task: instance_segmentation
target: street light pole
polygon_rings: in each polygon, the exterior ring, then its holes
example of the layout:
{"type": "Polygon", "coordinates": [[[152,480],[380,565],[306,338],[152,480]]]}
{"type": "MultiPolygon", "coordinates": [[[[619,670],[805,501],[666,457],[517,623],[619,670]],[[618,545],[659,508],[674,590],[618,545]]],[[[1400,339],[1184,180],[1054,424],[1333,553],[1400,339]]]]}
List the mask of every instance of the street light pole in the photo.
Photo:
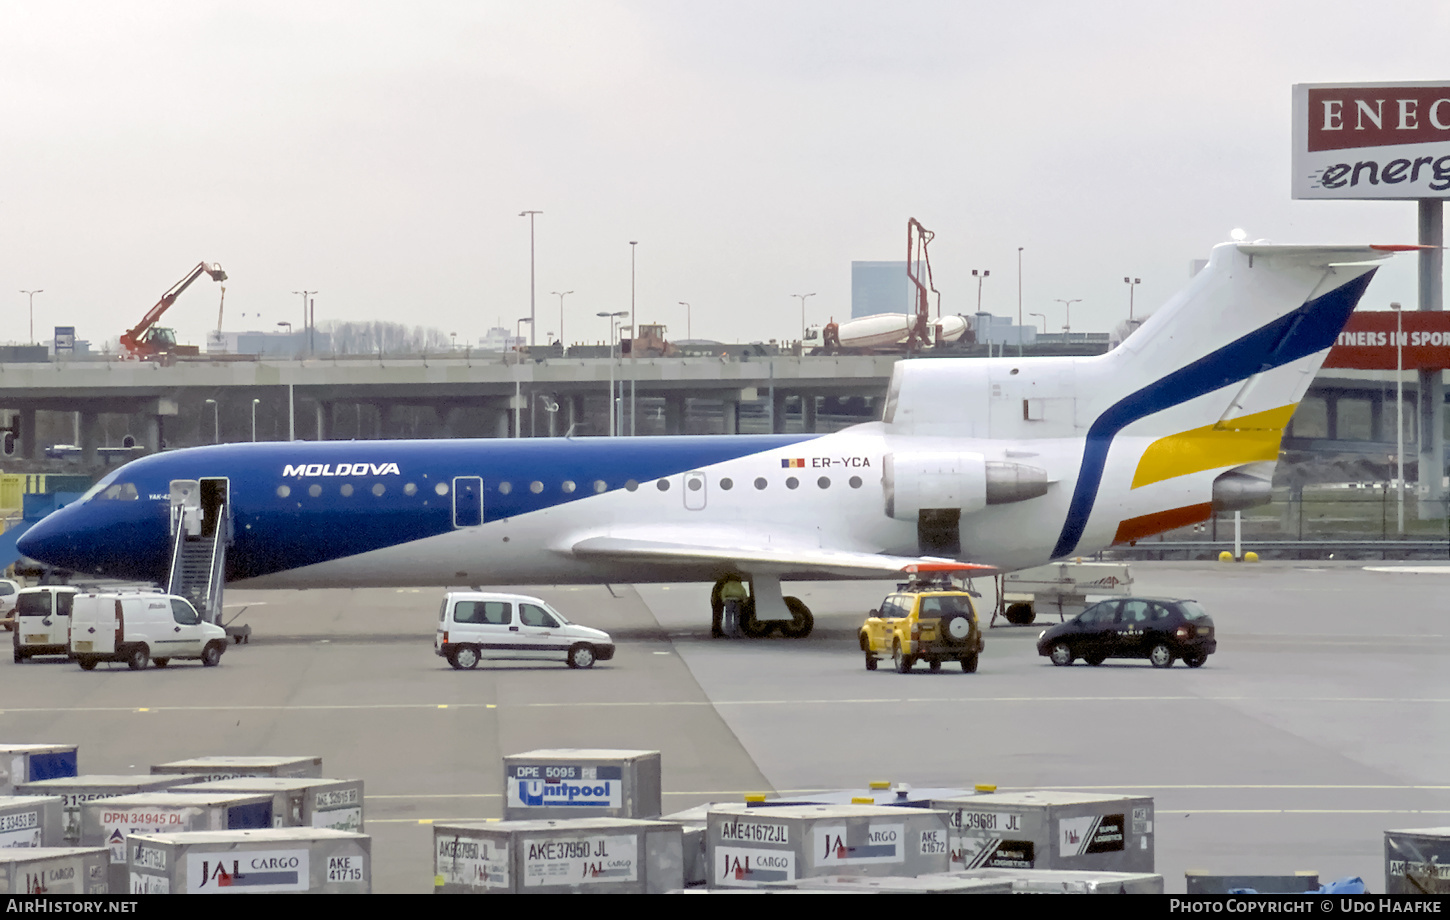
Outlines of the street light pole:
{"type": "Polygon", "coordinates": [[[636,376],[635,369],[636,351],[635,346],[638,340],[638,328],[635,312],[635,297],[636,293],[635,278],[635,254],[637,241],[630,241],[631,251],[631,306],[630,310],[631,350],[630,411],[630,435],[634,436],[636,432],[636,376]]]}
{"type": "Polygon", "coordinates": [[[801,304],[801,337],[802,349],[805,339],[806,324],[805,315],[805,300],[811,296],[815,296],[814,292],[806,294],[794,294],[790,296],[800,298],[801,304]]]}
{"type": "Polygon", "coordinates": [[[533,321],[535,316],[535,257],[534,234],[534,216],[543,213],[538,210],[527,210],[520,212],[519,217],[529,216],[530,225],[530,313],[529,317],[531,326],[530,347],[535,344],[536,335],[533,321]]]}
{"type": "Polygon", "coordinates": [[[564,332],[564,297],[569,294],[573,294],[573,290],[564,292],[550,292],[560,298],[560,324],[558,340],[562,348],[567,348],[564,332]]]}
{"type": "Polygon", "coordinates": [[[990,270],[982,270],[979,275],[978,269],[973,269],[972,274],[978,281],[978,295],[977,312],[981,313],[982,284],[986,277],[990,275],[990,270]]]}
{"type": "Polygon", "coordinates": [[[687,302],[677,302],[681,305],[687,306],[687,334],[686,339],[688,340],[692,339],[691,320],[691,305],[687,302]]]}
{"type": "Polygon", "coordinates": [[[596,316],[607,319],[609,323],[609,340],[610,346],[609,361],[610,381],[608,405],[609,425],[609,435],[612,437],[616,436],[616,405],[615,382],[615,344],[617,340],[615,329],[615,320],[628,314],[624,310],[616,312],[597,312],[596,316]]]}
{"type": "Polygon", "coordinates": [[[1081,298],[1068,300],[1060,299],[1055,299],[1055,301],[1065,304],[1065,324],[1064,328],[1066,344],[1070,344],[1070,304],[1076,302],[1081,302],[1081,298]]]}
{"type": "Polygon", "coordinates": [[[214,414],[214,444],[219,444],[219,413],[217,399],[206,399],[204,402],[213,406],[214,414]]]}
{"type": "Polygon", "coordinates": [[[1140,278],[1131,278],[1125,276],[1124,279],[1125,284],[1128,284],[1130,292],[1130,309],[1129,318],[1130,322],[1134,319],[1134,314],[1133,297],[1135,287],[1142,282],[1140,278]]]}
{"type": "Polygon", "coordinates": [[[1047,333],[1047,327],[1046,318],[1045,314],[1039,313],[1031,313],[1027,314],[1036,317],[1041,318],[1043,326],[1043,334],[1046,335],[1047,333]]]}
{"type": "Polygon", "coordinates": [[[1022,254],[1025,247],[1018,247],[1018,269],[1019,305],[1018,334],[1019,356],[1022,355],[1023,346],[1021,329],[1023,325],[1022,282],[1022,254]]]}
{"type": "Polygon", "coordinates": [[[29,337],[31,346],[35,344],[33,326],[33,298],[34,294],[43,292],[43,289],[35,290],[21,290],[20,293],[29,295],[29,315],[30,319],[29,326],[29,337]]]}
{"type": "MultiPolygon", "coordinates": [[[[1402,537],[1405,531],[1404,526],[1404,456],[1403,395],[1402,322],[1402,310],[1400,302],[1393,302],[1389,305],[1396,314],[1396,355],[1397,359],[1396,382],[1397,410],[1397,531],[1402,537]]],[[[1422,474],[1421,481],[1425,480],[1422,474]]]]}
{"type": "Polygon", "coordinates": [[[311,323],[309,318],[308,297],[318,292],[304,290],[302,291],[293,291],[292,294],[300,294],[302,298],[303,312],[304,328],[308,333],[308,349],[309,355],[312,351],[311,323]]]}
{"type": "Polygon", "coordinates": [[[251,416],[252,436],[251,441],[256,442],[256,411],[257,407],[260,402],[260,399],[254,398],[251,405],[251,416]]]}

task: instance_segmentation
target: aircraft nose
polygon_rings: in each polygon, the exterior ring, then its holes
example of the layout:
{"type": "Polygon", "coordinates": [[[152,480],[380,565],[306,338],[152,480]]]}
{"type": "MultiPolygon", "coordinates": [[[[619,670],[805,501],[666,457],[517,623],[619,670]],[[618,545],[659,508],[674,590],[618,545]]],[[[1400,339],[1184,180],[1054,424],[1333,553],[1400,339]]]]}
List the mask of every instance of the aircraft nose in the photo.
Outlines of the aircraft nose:
{"type": "Polygon", "coordinates": [[[57,526],[54,519],[57,515],[53,514],[30,526],[16,541],[16,550],[22,556],[52,565],[60,565],[57,556],[64,555],[63,548],[71,542],[66,538],[62,527],[57,526]]]}

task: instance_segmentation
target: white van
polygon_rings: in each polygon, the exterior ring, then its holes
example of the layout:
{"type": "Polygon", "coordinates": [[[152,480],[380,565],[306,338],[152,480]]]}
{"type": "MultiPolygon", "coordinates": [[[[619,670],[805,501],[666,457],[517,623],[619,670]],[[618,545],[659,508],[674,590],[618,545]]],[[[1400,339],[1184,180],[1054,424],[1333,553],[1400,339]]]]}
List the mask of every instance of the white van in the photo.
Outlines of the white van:
{"type": "Polygon", "coordinates": [[[472,592],[454,592],[446,595],[440,611],[440,622],[435,638],[435,654],[446,658],[455,669],[473,669],[481,659],[530,660],[563,660],[572,668],[589,668],[597,661],[608,661],[614,656],[614,645],[609,635],[602,631],[573,624],[542,600],[529,596],[472,592]]]}
{"type": "Polygon", "coordinates": [[[70,654],[84,670],[92,670],[99,661],[125,661],[132,670],[143,670],[150,661],[163,668],[173,659],[198,659],[207,667],[216,666],[227,646],[227,637],[222,627],[203,621],[189,601],[182,597],[156,593],[113,593],[85,593],[76,597],[72,606],[70,654]]]}
{"type": "Polygon", "coordinates": [[[16,629],[13,634],[14,662],[20,663],[34,656],[47,655],[67,655],[73,598],[77,595],[78,589],[71,586],[50,585],[20,589],[15,598],[16,629]]]}
{"type": "Polygon", "coordinates": [[[13,631],[15,626],[15,607],[18,593],[22,586],[16,581],[9,579],[0,579],[0,616],[3,620],[5,631],[13,631]]]}

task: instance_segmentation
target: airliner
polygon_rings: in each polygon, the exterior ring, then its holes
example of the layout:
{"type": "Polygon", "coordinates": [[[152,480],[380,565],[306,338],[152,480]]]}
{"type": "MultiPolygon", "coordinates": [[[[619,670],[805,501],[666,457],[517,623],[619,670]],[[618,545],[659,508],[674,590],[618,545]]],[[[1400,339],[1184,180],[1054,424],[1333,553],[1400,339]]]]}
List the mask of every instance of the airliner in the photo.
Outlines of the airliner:
{"type": "Polygon", "coordinates": [[[823,435],[240,443],[162,452],[111,471],[80,500],[39,522],[19,540],[19,551],[46,564],[103,577],[163,582],[169,572],[178,482],[220,495],[226,584],[256,588],[714,582],[740,576],[751,586],[756,630],[803,637],[813,621],[803,602],[782,596],[781,579],[892,578],[910,567],[1011,571],[1132,541],[1269,501],[1272,471],[1286,425],[1381,261],[1406,246],[1335,245],[1309,246],[1238,242],[1216,246],[1207,267],[1115,349],[1096,357],[923,358],[896,363],[881,419],[823,435]]]}

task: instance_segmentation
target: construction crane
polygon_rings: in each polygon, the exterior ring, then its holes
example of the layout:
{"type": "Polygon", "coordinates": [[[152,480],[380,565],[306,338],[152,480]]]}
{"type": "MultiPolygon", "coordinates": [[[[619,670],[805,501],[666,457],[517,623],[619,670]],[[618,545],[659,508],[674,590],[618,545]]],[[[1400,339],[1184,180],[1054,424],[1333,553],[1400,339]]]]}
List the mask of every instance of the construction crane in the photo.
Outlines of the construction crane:
{"type": "Polygon", "coordinates": [[[228,277],[219,264],[201,262],[162,296],[137,325],[121,336],[121,345],[130,356],[145,360],[167,355],[176,355],[184,353],[197,354],[196,346],[177,346],[174,329],[154,325],[189,285],[204,273],[217,282],[224,282],[228,277]]]}
{"type": "Polygon", "coordinates": [[[915,288],[913,313],[886,313],[860,317],[839,325],[833,320],[822,329],[822,346],[812,352],[827,354],[916,354],[928,348],[941,346],[961,340],[972,328],[965,316],[941,316],[940,294],[934,286],[927,247],[935,235],[914,218],[908,220],[907,236],[908,249],[906,267],[908,279],[915,288]],[[937,321],[931,321],[929,293],[937,296],[937,321]]]}

